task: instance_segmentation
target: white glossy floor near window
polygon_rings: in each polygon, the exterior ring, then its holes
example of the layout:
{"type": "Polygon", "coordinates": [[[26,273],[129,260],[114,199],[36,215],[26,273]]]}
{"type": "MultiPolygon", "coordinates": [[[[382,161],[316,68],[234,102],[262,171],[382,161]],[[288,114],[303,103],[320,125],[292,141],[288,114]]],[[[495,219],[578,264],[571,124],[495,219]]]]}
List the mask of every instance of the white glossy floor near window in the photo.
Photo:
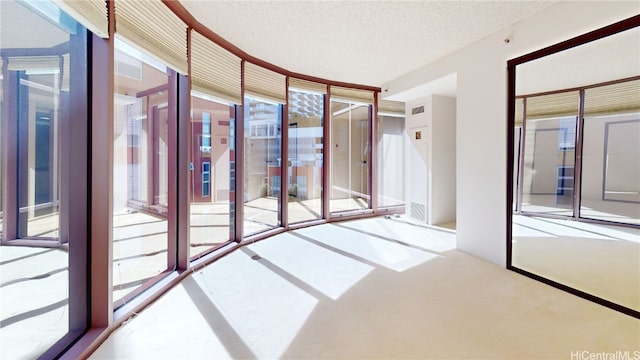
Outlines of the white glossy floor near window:
{"type": "Polygon", "coordinates": [[[483,358],[506,359],[528,358],[545,359],[553,358],[570,359],[573,351],[602,352],[640,350],[640,321],[565,293],[456,250],[454,234],[407,223],[402,219],[374,218],[316,226],[286,233],[246,246],[195,273],[113,333],[91,358],[98,359],[347,358],[483,358]]]}
{"type": "Polygon", "coordinates": [[[49,248],[36,248],[13,246],[0,246],[0,359],[34,359],[43,353],[68,331],[69,312],[68,299],[68,252],[59,249],[49,248]]]}

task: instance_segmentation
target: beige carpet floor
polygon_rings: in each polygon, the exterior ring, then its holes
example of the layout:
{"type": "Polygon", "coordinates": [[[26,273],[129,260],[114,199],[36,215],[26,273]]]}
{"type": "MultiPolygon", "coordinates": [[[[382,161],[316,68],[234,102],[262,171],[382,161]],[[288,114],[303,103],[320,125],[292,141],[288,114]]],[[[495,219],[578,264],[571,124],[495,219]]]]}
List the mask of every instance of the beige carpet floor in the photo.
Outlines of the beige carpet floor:
{"type": "Polygon", "coordinates": [[[376,218],[310,227],[272,237],[235,251],[189,277],[113,333],[93,355],[92,359],[270,359],[279,358],[302,359],[336,358],[365,359],[570,359],[604,352],[629,351],[632,357],[640,350],[640,321],[532,280],[456,250],[454,234],[392,219],[376,218]]]}
{"type": "Polygon", "coordinates": [[[523,216],[514,216],[513,239],[513,265],[530,272],[627,307],[640,311],[640,229],[565,220],[523,216]]]}

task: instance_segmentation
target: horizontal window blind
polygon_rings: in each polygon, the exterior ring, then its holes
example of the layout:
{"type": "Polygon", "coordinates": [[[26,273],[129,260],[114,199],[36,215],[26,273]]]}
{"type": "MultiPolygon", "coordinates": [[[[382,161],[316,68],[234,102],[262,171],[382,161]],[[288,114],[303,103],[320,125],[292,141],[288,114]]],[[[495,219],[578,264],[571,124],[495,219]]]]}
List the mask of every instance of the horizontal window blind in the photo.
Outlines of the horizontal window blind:
{"type": "Polygon", "coordinates": [[[120,35],[139,46],[175,70],[183,74],[188,74],[187,49],[187,26],[168,8],[159,0],[147,0],[143,1],[131,0],[115,0],[116,32],[120,35]]]}
{"type": "Polygon", "coordinates": [[[519,98],[521,99],[515,99],[515,122],[514,126],[522,126],[523,122],[524,104],[524,99],[519,98]]]}
{"type": "MultiPolygon", "coordinates": [[[[9,71],[21,71],[50,74],[55,74],[61,82],[59,87],[63,91],[69,91],[70,81],[70,54],[62,54],[64,55],[46,56],[36,56],[14,57],[9,57],[7,67],[9,71]]],[[[0,60],[0,69],[3,63],[0,60]]]]}
{"type": "Polygon", "coordinates": [[[327,85],[325,84],[314,82],[309,81],[296,78],[289,78],[289,88],[292,90],[310,91],[312,92],[326,94],[327,90],[327,85]]]}
{"type": "Polygon", "coordinates": [[[245,90],[248,95],[252,95],[280,103],[286,103],[286,76],[245,61],[244,77],[245,81],[245,90]]]}
{"type": "Polygon", "coordinates": [[[538,96],[527,97],[526,110],[526,119],[542,118],[561,117],[561,116],[578,115],[579,111],[579,91],[571,91],[569,92],[564,92],[538,96]]]}
{"type": "Polygon", "coordinates": [[[71,69],[70,58],[70,54],[64,54],[61,59],[62,63],[62,75],[61,90],[64,91],[69,91],[70,87],[70,73],[71,69]]]}
{"type": "Polygon", "coordinates": [[[192,31],[191,36],[191,79],[192,89],[198,91],[210,94],[219,98],[238,104],[242,104],[241,83],[241,59],[210,40],[196,31],[192,31]]]}
{"type": "Polygon", "coordinates": [[[585,89],[585,101],[584,112],[585,116],[633,112],[640,111],[640,80],[634,80],[593,88],[585,89]]]}
{"type": "Polygon", "coordinates": [[[378,113],[385,113],[404,116],[405,114],[405,103],[396,101],[386,100],[378,100],[378,113]]]}
{"type": "Polygon", "coordinates": [[[97,35],[103,38],[109,38],[108,28],[107,1],[103,0],[53,0],[55,4],[92,32],[97,35]]]}
{"type": "Polygon", "coordinates": [[[54,55],[56,56],[21,56],[8,58],[8,62],[7,66],[9,71],[21,71],[44,72],[60,72],[60,56],[54,55]]]}
{"type": "Polygon", "coordinates": [[[374,95],[372,91],[367,91],[363,90],[332,86],[331,89],[331,98],[338,98],[344,100],[354,100],[360,102],[373,103],[374,99],[374,95]]]}

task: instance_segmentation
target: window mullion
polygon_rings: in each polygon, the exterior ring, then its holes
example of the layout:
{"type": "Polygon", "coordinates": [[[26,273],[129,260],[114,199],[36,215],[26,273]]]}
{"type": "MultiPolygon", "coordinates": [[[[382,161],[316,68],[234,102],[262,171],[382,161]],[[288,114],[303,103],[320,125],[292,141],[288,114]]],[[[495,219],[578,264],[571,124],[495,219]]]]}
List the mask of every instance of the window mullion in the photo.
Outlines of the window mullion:
{"type": "Polygon", "coordinates": [[[583,89],[579,91],[579,111],[576,123],[575,150],[574,155],[575,156],[574,163],[574,171],[573,216],[575,219],[580,218],[581,197],[582,163],[584,118],[585,100],[585,90],[583,89]]]}

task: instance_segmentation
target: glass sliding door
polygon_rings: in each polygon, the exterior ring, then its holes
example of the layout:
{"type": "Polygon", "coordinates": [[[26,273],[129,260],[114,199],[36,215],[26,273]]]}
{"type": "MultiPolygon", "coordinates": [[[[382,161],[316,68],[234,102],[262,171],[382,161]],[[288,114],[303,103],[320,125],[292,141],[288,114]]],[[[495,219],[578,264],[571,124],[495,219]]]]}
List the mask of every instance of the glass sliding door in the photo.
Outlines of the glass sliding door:
{"type": "Polygon", "coordinates": [[[281,145],[282,105],[245,96],[244,113],[244,177],[243,181],[244,205],[244,235],[247,236],[278,227],[282,224],[280,220],[281,168],[282,153],[281,145]]]}
{"type": "Polygon", "coordinates": [[[322,201],[323,147],[324,95],[290,90],[288,101],[288,143],[287,186],[288,220],[290,224],[322,218],[322,201]]]}
{"type": "Polygon", "coordinates": [[[331,194],[330,209],[331,213],[366,209],[370,208],[369,169],[368,161],[369,153],[369,136],[371,117],[371,108],[368,104],[339,100],[331,100],[331,107],[331,182],[331,194]]]}
{"type": "Polygon", "coordinates": [[[114,147],[113,252],[114,263],[113,268],[114,301],[117,301],[138,288],[146,281],[166,270],[168,242],[167,225],[169,174],[176,169],[169,169],[168,151],[170,146],[175,146],[175,135],[169,131],[170,113],[170,96],[175,96],[170,89],[169,82],[171,70],[128,43],[116,37],[115,65],[114,126],[114,147]]]}
{"type": "Polygon", "coordinates": [[[527,98],[525,118],[525,132],[523,158],[523,166],[522,201],[521,208],[523,212],[569,216],[573,216],[573,209],[575,178],[575,163],[576,133],[579,99],[579,95],[576,91],[536,97],[527,98]],[[554,111],[550,114],[545,112],[550,108],[554,111]]]}
{"type": "Polygon", "coordinates": [[[190,257],[199,256],[233,239],[230,214],[232,204],[231,171],[230,165],[235,159],[235,154],[231,145],[234,140],[235,106],[221,102],[203,93],[192,91],[191,103],[192,111],[191,124],[190,128],[191,138],[190,160],[191,164],[190,203],[190,257]]]}
{"type": "Polygon", "coordinates": [[[60,98],[56,89],[60,89],[60,78],[59,74],[60,60],[53,56],[47,70],[36,73],[25,70],[16,72],[19,84],[18,93],[18,103],[19,111],[17,119],[18,162],[17,166],[18,178],[25,180],[18,182],[17,192],[19,208],[18,238],[38,238],[57,239],[59,229],[59,146],[60,98]]]}

